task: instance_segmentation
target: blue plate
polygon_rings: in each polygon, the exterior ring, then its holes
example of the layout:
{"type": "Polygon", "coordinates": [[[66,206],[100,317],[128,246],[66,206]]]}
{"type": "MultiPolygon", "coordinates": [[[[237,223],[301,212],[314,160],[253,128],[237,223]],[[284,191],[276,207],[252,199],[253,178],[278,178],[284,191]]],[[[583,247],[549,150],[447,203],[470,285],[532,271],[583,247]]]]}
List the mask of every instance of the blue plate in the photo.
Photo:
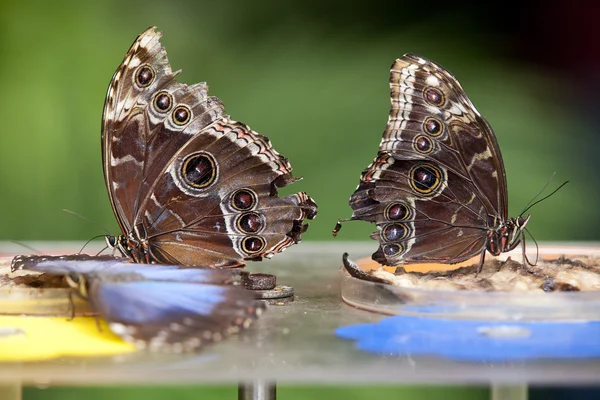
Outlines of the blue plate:
{"type": "Polygon", "coordinates": [[[373,353],[392,355],[433,355],[458,360],[477,362],[494,362],[513,361],[544,358],[600,358],[600,321],[582,322],[513,322],[458,320],[408,316],[394,316],[383,319],[377,323],[346,326],[336,329],[336,335],[345,339],[356,340],[356,348],[373,353]]]}

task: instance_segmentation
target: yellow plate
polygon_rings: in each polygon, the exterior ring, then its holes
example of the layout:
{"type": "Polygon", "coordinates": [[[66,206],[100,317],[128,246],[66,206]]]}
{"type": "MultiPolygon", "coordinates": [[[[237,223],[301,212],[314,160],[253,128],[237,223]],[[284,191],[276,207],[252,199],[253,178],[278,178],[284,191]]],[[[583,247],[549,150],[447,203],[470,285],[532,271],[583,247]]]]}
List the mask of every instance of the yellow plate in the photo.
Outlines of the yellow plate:
{"type": "Polygon", "coordinates": [[[0,316],[0,361],[37,361],[66,356],[77,356],[110,355],[131,352],[136,350],[135,346],[123,341],[111,331],[103,320],[99,320],[98,325],[95,317],[77,317],[71,320],[61,317],[0,316]]]}

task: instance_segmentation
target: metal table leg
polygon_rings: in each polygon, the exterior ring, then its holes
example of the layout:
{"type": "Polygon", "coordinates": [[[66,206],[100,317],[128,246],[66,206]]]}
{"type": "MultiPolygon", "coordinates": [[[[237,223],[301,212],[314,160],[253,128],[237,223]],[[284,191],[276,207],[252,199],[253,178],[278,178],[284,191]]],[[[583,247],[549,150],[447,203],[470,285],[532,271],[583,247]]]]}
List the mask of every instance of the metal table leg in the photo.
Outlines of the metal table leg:
{"type": "Polygon", "coordinates": [[[256,380],[249,383],[239,383],[238,388],[238,400],[276,400],[276,386],[275,382],[269,382],[260,380],[256,380]]]}

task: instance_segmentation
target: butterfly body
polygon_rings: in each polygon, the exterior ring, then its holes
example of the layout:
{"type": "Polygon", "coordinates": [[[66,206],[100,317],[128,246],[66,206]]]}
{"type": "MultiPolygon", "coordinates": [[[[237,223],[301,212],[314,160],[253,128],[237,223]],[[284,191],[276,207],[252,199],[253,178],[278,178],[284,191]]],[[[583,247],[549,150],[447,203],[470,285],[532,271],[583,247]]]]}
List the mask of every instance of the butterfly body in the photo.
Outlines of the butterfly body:
{"type": "MultiPolygon", "coordinates": [[[[378,229],[371,237],[380,242],[380,247],[373,255],[373,259],[385,265],[412,263],[457,263],[481,254],[481,263],[487,250],[494,255],[514,249],[521,241],[529,216],[509,218],[507,214],[507,187],[505,170],[497,140],[490,126],[475,108],[454,76],[440,66],[423,58],[407,54],[392,64],[390,82],[392,107],[377,157],[362,173],[360,182],[349,203],[353,210],[352,220],[364,220],[375,223],[378,229]]],[[[338,224],[334,232],[334,236],[342,225],[338,224]]]]}
{"type": "Polygon", "coordinates": [[[292,176],[289,161],[274,150],[268,138],[253,131],[245,124],[234,121],[224,113],[224,106],[218,98],[209,95],[206,83],[188,85],[179,83],[169,64],[166,53],[159,41],[161,34],[151,27],[137,38],[110,83],[104,107],[102,137],[104,175],[113,210],[121,227],[122,235],[107,238],[107,242],[135,263],[181,264],[191,266],[236,267],[247,261],[268,258],[301,240],[301,235],[307,227],[303,220],[315,218],[318,206],[304,191],[284,197],[277,196],[277,189],[299,180],[292,176]]]}
{"type": "Polygon", "coordinates": [[[497,256],[504,252],[512,251],[514,249],[521,243],[521,234],[530,217],[531,216],[521,217],[511,218],[504,222],[500,220],[495,227],[489,229],[486,244],[486,250],[495,256],[497,256]]]}

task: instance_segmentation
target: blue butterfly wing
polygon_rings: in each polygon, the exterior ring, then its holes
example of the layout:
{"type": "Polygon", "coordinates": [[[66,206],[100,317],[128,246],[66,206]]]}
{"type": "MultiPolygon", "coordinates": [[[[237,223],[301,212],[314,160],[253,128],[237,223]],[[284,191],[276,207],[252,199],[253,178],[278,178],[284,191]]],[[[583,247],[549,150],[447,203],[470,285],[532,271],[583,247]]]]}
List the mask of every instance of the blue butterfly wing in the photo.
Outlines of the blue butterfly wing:
{"type": "Polygon", "coordinates": [[[137,275],[146,280],[153,281],[160,281],[204,283],[229,284],[241,284],[247,273],[243,271],[235,270],[212,269],[192,268],[188,267],[178,268],[178,266],[151,264],[125,264],[109,271],[113,275],[137,275]]]}
{"type": "Polygon", "coordinates": [[[67,256],[18,256],[13,259],[12,270],[25,269],[43,273],[84,277],[87,284],[87,297],[93,308],[108,322],[111,329],[125,340],[153,350],[178,352],[198,350],[207,344],[247,327],[260,313],[265,305],[256,301],[252,292],[239,287],[247,273],[235,270],[186,268],[170,265],[129,264],[125,259],[106,256],[71,255],[67,256]]]}
{"type": "Polygon", "coordinates": [[[103,283],[98,285],[93,298],[97,308],[108,319],[113,321],[128,322],[140,324],[145,323],[158,323],[166,320],[177,313],[190,313],[207,316],[214,312],[217,305],[225,301],[228,290],[228,286],[190,284],[177,282],[151,282],[103,283]]]}
{"type": "Polygon", "coordinates": [[[106,282],[97,281],[90,283],[89,298],[92,305],[107,321],[111,329],[125,340],[153,350],[181,352],[196,350],[211,342],[216,341],[249,325],[254,318],[262,311],[263,306],[255,300],[252,292],[230,285],[220,285],[174,282],[139,281],[135,282],[106,282]]]}
{"type": "Polygon", "coordinates": [[[17,270],[28,270],[43,273],[47,273],[59,275],[64,275],[75,272],[84,274],[93,272],[101,264],[103,269],[109,269],[121,265],[125,265],[126,259],[109,256],[92,256],[84,254],[76,254],[72,255],[57,256],[35,255],[19,255],[14,257],[11,263],[11,269],[13,272],[17,270]]]}
{"type": "Polygon", "coordinates": [[[181,268],[181,266],[152,264],[130,264],[127,259],[108,256],[91,256],[82,254],[63,256],[16,256],[12,262],[12,270],[25,269],[42,273],[47,273],[59,275],[75,274],[90,275],[106,279],[139,280],[170,281],[206,283],[233,284],[241,284],[244,277],[247,273],[237,270],[229,270],[193,268],[181,268]]]}

